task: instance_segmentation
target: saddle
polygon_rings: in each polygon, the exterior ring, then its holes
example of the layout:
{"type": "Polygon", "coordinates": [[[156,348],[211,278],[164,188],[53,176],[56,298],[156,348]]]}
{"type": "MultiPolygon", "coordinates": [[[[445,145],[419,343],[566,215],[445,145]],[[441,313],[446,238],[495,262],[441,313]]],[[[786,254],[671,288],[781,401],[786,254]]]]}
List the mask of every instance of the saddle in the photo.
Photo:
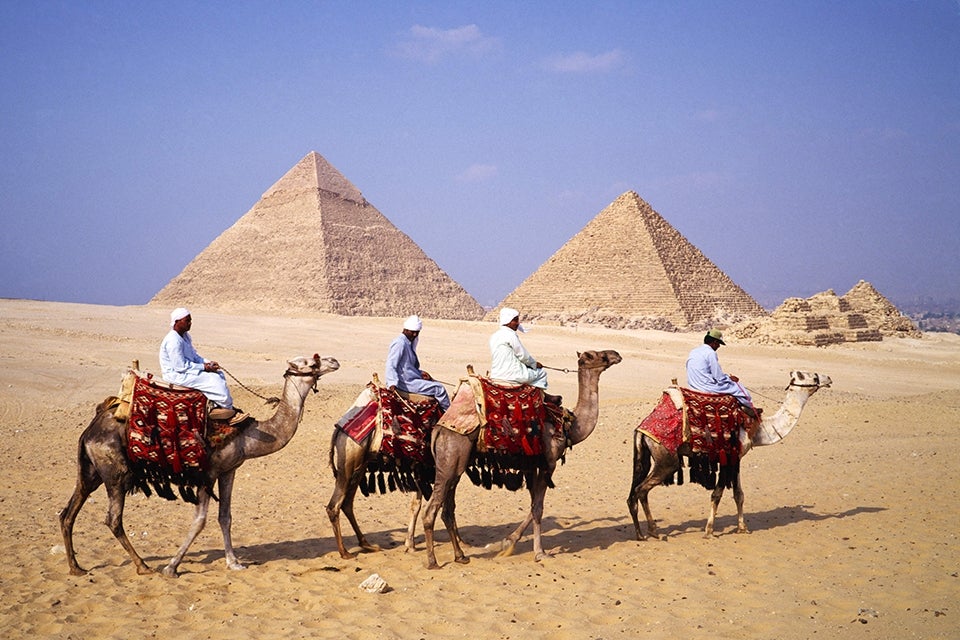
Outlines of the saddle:
{"type": "Polygon", "coordinates": [[[435,472],[434,464],[430,449],[430,435],[441,414],[439,403],[435,397],[385,388],[374,373],[373,381],[367,384],[352,406],[336,424],[336,428],[342,431],[359,444],[369,439],[369,450],[372,455],[366,466],[367,478],[361,481],[359,488],[365,496],[376,492],[385,493],[399,489],[403,491],[420,491],[425,497],[430,498],[435,472]]]}
{"type": "Polygon", "coordinates": [[[239,432],[239,422],[209,420],[209,401],[202,392],[157,380],[151,373],[140,371],[136,360],[122,379],[119,395],[109,398],[101,404],[101,408],[114,408],[114,418],[126,424],[125,432],[127,455],[138,488],[149,496],[151,485],[160,497],[175,499],[170,485],[178,486],[182,499],[196,504],[196,489],[210,486],[206,475],[210,453],[223,446],[239,432]]]}
{"type": "Polygon", "coordinates": [[[565,426],[571,418],[571,414],[558,405],[545,401],[543,390],[529,385],[502,382],[474,374],[468,366],[468,377],[461,379],[450,407],[440,420],[439,425],[465,435],[471,434],[479,429],[476,451],[466,472],[475,485],[490,488],[494,485],[516,490],[523,486],[523,473],[544,467],[543,441],[544,429],[552,429],[550,437],[562,441],[565,437],[565,426]]]}

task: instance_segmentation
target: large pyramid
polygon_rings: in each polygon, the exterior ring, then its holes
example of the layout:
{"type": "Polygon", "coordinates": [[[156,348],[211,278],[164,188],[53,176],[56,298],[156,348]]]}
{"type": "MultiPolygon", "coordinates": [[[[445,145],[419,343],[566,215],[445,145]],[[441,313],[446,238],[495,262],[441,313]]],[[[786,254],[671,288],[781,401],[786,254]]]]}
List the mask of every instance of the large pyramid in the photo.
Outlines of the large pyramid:
{"type": "MultiPolygon", "coordinates": [[[[567,323],[576,322],[596,323],[615,328],[694,329],[713,324],[729,324],[743,319],[765,315],[763,308],[737,285],[633,191],[623,194],[601,212],[502,301],[501,305],[520,309],[523,318],[567,323]]],[[[486,315],[489,320],[494,318],[495,311],[486,315]]]]}
{"type": "Polygon", "coordinates": [[[274,184],[248,212],[212,242],[150,301],[170,306],[195,305],[228,309],[312,310],[350,316],[405,316],[414,312],[427,317],[457,319],[479,319],[483,313],[481,305],[361,195],[358,189],[319,154],[311,152],[274,184]]]}

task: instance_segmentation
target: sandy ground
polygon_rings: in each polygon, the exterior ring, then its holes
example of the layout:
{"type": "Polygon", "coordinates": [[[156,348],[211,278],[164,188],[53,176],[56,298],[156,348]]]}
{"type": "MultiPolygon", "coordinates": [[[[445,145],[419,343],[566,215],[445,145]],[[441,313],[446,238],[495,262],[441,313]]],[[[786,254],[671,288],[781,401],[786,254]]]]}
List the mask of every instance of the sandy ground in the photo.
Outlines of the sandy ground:
{"type": "MultiPolygon", "coordinates": [[[[780,444],[753,450],[742,464],[749,535],[737,535],[733,496],[724,496],[714,538],[702,537],[710,495],[695,485],[655,488],[650,501],[666,539],[636,541],[625,501],[631,476],[632,432],[674,376],[683,381],[683,362],[700,335],[536,326],[523,340],[541,362],[561,369],[575,367],[577,350],[614,348],[624,360],[602,376],[600,422],[593,436],[570,451],[546,500],[544,544],[558,554],[535,563],[529,532],[510,557],[497,557],[500,540],[516,526],[529,508],[528,494],[460,485],[458,516],[472,562],[455,565],[445,533],[438,533],[440,571],[426,571],[421,529],[415,554],[402,549],[409,499],[400,493],[356,499],[361,527],[384,551],[340,559],[324,508],[334,485],[326,462],[332,426],[381,364],[389,342],[400,330],[401,319],[234,316],[194,309],[193,339],[200,353],[219,361],[249,387],[267,396],[279,393],[285,359],[317,352],[339,358],[342,369],[321,379],[319,394],[309,396],[301,428],[288,446],[274,455],[248,461],[238,470],[233,507],[233,539],[246,571],[227,570],[219,528],[212,517],[181,565],[179,579],[139,575],[105,525],[106,493],[97,491],[78,517],[74,539],[85,576],[69,576],[57,518],[75,484],[77,441],[99,401],[117,391],[121,374],[134,358],[155,372],[157,344],[167,329],[167,309],[1,300],[0,305],[0,453],[0,529],[4,550],[0,575],[0,635],[5,638],[424,638],[447,637],[514,638],[960,638],[960,547],[957,540],[960,467],[960,337],[946,334],[822,349],[729,344],[719,354],[725,369],[742,377],[768,412],[778,407],[791,369],[827,373],[835,384],[811,398],[794,432],[780,444]],[[362,592],[358,584],[375,572],[391,586],[383,595],[362,592]]],[[[423,366],[439,380],[455,383],[469,362],[486,371],[491,324],[426,320],[419,350],[423,366]]],[[[138,494],[128,499],[124,523],[135,545],[151,567],[161,567],[181,544],[194,507],[138,494]]],[[[576,375],[551,371],[551,390],[575,401],[576,375]]],[[[238,406],[261,418],[271,413],[256,397],[232,384],[238,406]]]]}

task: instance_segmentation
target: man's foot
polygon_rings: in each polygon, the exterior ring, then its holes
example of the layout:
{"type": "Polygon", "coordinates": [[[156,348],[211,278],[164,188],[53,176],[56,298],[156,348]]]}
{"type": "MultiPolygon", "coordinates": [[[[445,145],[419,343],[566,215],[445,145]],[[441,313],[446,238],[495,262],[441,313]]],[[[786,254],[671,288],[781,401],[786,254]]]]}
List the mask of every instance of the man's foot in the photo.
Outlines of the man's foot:
{"type": "Polygon", "coordinates": [[[229,424],[232,426],[236,425],[246,420],[249,416],[241,410],[236,410],[235,415],[230,419],[229,424]]]}
{"type": "Polygon", "coordinates": [[[232,408],[217,407],[211,410],[208,414],[209,419],[217,421],[228,421],[236,415],[237,411],[232,408]]]}

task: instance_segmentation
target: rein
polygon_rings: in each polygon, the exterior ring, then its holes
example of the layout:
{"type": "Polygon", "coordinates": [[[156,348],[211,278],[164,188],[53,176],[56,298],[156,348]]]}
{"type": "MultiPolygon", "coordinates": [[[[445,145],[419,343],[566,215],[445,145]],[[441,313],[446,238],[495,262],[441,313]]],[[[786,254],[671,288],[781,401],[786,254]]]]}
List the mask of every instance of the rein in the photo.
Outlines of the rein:
{"type": "MultiPolygon", "coordinates": [[[[265,404],[272,405],[280,404],[280,398],[274,396],[270,397],[263,396],[247,386],[229,371],[221,366],[220,368],[236,382],[240,387],[257,397],[265,401],[265,404]]],[[[287,369],[283,375],[284,378],[291,376],[314,376],[315,372],[303,372],[287,369]]],[[[311,389],[314,393],[318,392],[316,381],[311,389]]]]}

